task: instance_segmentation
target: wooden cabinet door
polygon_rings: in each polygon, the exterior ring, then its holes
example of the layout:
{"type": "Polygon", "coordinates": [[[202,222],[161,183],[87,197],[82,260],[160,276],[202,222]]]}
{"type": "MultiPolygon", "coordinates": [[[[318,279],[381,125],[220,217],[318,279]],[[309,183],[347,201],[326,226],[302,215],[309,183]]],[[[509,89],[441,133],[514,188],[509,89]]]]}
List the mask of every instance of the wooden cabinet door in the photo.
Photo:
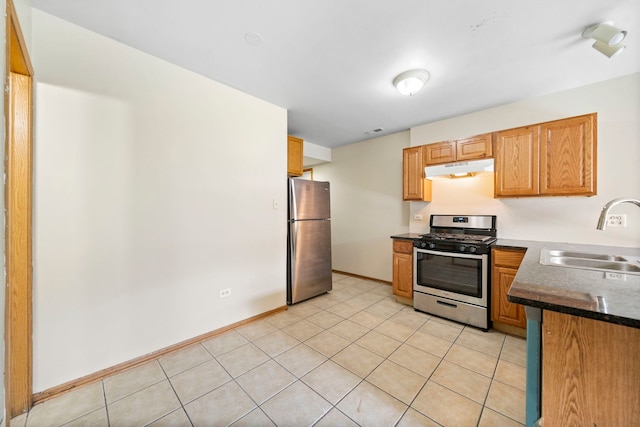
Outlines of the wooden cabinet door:
{"type": "Polygon", "coordinates": [[[446,141],[443,142],[425,145],[423,146],[424,152],[424,165],[431,165],[445,163],[456,161],[456,145],[455,141],[446,141]]]}
{"type": "Polygon", "coordinates": [[[299,138],[291,136],[288,136],[287,167],[287,174],[290,176],[299,176],[303,175],[303,140],[299,138]]]}
{"type": "Polygon", "coordinates": [[[513,268],[498,267],[494,267],[493,271],[492,286],[492,303],[491,316],[492,320],[521,328],[526,328],[526,317],[523,305],[510,303],[507,298],[507,294],[514,280],[517,270],[513,268]]]}
{"type": "Polygon", "coordinates": [[[408,201],[431,201],[431,181],[424,178],[423,150],[424,146],[416,146],[403,149],[403,200],[408,201]]]}
{"type": "Polygon", "coordinates": [[[413,255],[404,253],[394,252],[393,255],[393,279],[392,283],[393,289],[393,294],[396,295],[408,298],[413,298],[413,255]]]}
{"type": "Polygon", "coordinates": [[[403,200],[408,201],[415,201],[430,200],[430,194],[425,195],[425,187],[426,185],[424,177],[423,159],[422,146],[403,148],[403,200]]]}
{"type": "Polygon", "coordinates": [[[596,142],[594,137],[596,130],[596,113],[592,114],[541,124],[540,141],[540,195],[596,195],[596,142]]]}
{"type": "Polygon", "coordinates": [[[515,249],[508,249],[494,248],[492,251],[492,277],[491,300],[491,317],[492,321],[498,322],[518,327],[523,329],[526,328],[526,317],[523,305],[508,302],[508,292],[513,282],[518,269],[525,254],[525,250],[515,249]]]}
{"type": "Polygon", "coordinates": [[[542,333],[542,415],[545,426],[637,426],[640,419],[640,363],[638,359],[640,352],[640,329],[546,310],[543,312],[542,333]]]}
{"type": "Polygon", "coordinates": [[[392,279],[393,294],[396,295],[408,298],[413,298],[413,241],[411,240],[393,239],[393,281],[392,279]]]}
{"type": "Polygon", "coordinates": [[[492,157],[492,143],[491,134],[484,134],[461,140],[456,140],[456,161],[474,160],[492,157]]]}
{"type": "Polygon", "coordinates": [[[537,195],[539,191],[539,126],[528,126],[502,131],[496,133],[495,162],[495,197],[506,197],[529,196],[537,195]]]}

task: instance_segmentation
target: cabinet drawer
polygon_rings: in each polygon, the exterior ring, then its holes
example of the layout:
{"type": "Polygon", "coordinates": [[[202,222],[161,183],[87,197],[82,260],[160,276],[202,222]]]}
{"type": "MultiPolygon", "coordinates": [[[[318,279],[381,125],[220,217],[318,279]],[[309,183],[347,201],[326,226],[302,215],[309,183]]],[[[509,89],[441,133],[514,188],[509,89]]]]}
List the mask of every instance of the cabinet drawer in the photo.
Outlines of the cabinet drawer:
{"type": "Polygon", "coordinates": [[[510,267],[515,269],[519,268],[521,262],[525,254],[525,250],[514,249],[514,250],[497,249],[493,249],[492,256],[494,266],[510,267]]]}
{"type": "Polygon", "coordinates": [[[393,251],[396,252],[408,254],[412,254],[413,252],[413,241],[411,240],[400,240],[394,239],[393,242],[393,251]]]}

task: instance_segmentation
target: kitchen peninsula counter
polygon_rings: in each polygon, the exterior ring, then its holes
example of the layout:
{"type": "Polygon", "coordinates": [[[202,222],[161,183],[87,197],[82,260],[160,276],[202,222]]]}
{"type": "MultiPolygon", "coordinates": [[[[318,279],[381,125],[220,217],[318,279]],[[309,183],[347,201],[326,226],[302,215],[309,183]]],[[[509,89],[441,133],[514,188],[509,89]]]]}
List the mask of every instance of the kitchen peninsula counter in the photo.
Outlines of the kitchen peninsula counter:
{"type": "Polygon", "coordinates": [[[640,275],[628,274],[614,274],[615,278],[606,278],[605,272],[601,271],[546,265],[540,263],[541,250],[545,248],[576,252],[584,252],[636,257],[640,257],[640,248],[630,248],[595,245],[517,240],[499,239],[493,247],[523,248],[527,251],[508,294],[508,301],[528,306],[574,315],[636,328],[640,328],[640,275]]]}
{"type": "Polygon", "coordinates": [[[601,271],[540,264],[541,251],[545,249],[640,257],[640,248],[630,248],[595,245],[499,239],[494,246],[506,248],[523,248],[527,250],[508,294],[508,301],[527,306],[526,426],[533,426],[541,417],[546,425],[577,425],[602,426],[635,425],[640,417],[640,407],[636,404],[640,398],[640,364],[636,361],[640,350],[640,275],[628,274],[615,274],[610,279],[601,271]]]}

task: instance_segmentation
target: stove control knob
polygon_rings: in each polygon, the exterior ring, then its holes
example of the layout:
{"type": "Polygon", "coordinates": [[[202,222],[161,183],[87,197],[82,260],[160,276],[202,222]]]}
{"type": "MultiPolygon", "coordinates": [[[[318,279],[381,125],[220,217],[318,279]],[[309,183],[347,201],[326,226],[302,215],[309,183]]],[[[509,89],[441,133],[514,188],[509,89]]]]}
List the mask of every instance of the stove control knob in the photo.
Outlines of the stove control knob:
{"type": "Polygon", "coordinates": [[[470,248],[469,246],[468,252],[473,253],[475,253],[477,249],[475,246],[471,246],[470,248]]]}
{"type": "Polygon", "coordinates": [[[419,245],[421,248],[425,248],[427,244],[426,242],[420,242],[419,245]]]}
{"type": "Polygon", "coordinates": [[[430,249],[434,249],[436,245],[434,244],[436,243],[431,242],[428,244],[428,248],[430,249]]]}
{"type": "Polygon", "coordinates": [[[462,252],[464,252],[466,248],[466,246],[462,245],[459,246],[459,251],[462,252]]]}

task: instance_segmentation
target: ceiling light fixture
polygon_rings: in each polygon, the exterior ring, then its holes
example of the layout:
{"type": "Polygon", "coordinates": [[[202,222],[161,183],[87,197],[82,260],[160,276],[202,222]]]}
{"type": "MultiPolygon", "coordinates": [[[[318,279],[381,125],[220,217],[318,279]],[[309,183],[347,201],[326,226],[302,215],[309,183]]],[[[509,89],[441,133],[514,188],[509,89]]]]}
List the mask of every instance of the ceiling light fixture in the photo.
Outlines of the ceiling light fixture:
{"type": "Polygon", "coordinates": [[[418,69],[406,71],[400,74],[393,79],[393,84],[401,94],[409,96],[418,93],[424,86],[429,78],[429,74],[426,70],[418,69]]]}
{"type": "Polygon", "coordinates": [[[626,45],[619,45],[611,46],[601,42],[597,41],[591,46],[606,56],[610,58],[622,52],[626,47],[626,45]]]}
{"type": "Polygon", "coordinates": [[[620,53],[626,46],[621,44],[627,35],[627,31],[622,30],[614,26],[612,22],[607,22],[599,24],[593,25],[584,30],[582,34],[583,38],[591,38],[595,41],[592,47],[606,56],[610,58],[620,53]]]}

